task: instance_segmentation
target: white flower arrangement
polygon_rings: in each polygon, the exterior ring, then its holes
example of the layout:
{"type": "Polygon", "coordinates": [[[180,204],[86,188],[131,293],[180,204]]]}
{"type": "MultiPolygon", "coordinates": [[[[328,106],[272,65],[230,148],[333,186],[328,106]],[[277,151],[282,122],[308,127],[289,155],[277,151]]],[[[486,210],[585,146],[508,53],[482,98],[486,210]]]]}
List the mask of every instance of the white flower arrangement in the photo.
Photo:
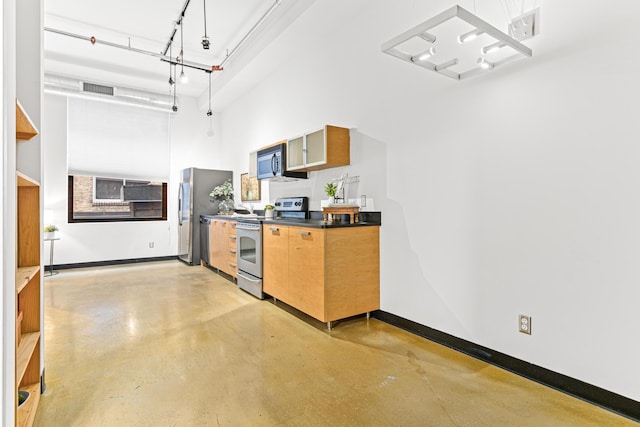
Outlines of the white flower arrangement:
{"type": "Polygon", "coordinates": [[[223,200],[233,198],[233,187],[231,179],[227,179],[223,184],[217,186],[213,189],[209,195],[212,199],[217,200],[223,200]]]}

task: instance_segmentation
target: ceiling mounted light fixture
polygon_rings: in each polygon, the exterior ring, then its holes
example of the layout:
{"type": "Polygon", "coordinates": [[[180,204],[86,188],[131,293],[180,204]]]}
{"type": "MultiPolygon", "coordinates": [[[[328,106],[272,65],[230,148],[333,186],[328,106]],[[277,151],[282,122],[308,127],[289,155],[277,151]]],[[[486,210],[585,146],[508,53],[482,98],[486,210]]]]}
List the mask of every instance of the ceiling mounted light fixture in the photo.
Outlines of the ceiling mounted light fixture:
{"type": "Polygon", "coordinates": [[[208,110],[206,114],[209,118],[209,128],[207,132],[207,136],[212,137],[214,136],[213,123],[212,124],[213,116],[212,118],[213,115],[211,107],[211,72],[209,72],[208,75],[208,91],[209,89],[208,96],[209,96],[208,101],[209,101],[208,106],[208,110]]]}
{"type": "MultiPolygon", "coordinates": [[[[177,86],[178,85],[174,84],[171,86],[173,93],[173,102],[172,109],[173,113],[178,111],[177,100],[177,86]]],[[[176,65],[173,66],[173,72],[174,78],[175,80],[176,69],[176,65]]]]}
{"type": "MultiPolygon", "coordinates": [[[[532,56],[532,50],[518,41],[538,34],[539,8],[522,15],[528,19],[526,37],[513,37],[503,32],[460,6],[456,5],[382,44],[381,51],[392,56],[454,79],[460,80],[484,73],[485,71],[516,60],[532,56]],[[478,59],[478,53],[484,56],[478,59]]],[[[520,23],[523,17],[515,17],[509,25],[511,34],[517,33],[511,27],[520,23]]]]}
{"type": "Polygon", "coordinates": [[[180,58],[181,66],[180,81],[185,84],[188,83],[188,77],[185,75],[184,70],[184,56],[183,35],[183,30],[184,16],[183,14],[180,23],[180,31],[181,41],[180,39],[181,45],[180,58]]]}
{"type": "Polygon", "coordinates": [[[168,82],[171,88],[172,87],[175,85],[175,80],[173,79],[172,72],[172,66],[171,62],[172,54],[172,46],[170,46],[170,50],[169,59],[170,57],[169,65],[169,69],[170,73],[169,74],[169,78],[168,82]]]}
{"type": "Polygon", "coordinates": [[[211,72],[209,72],[208,75],[208,110],[206,114],[208,116],[212,116],[211,103],[211,72]]]}
{"type": "Polygon", "coordinates": [[[201,42],[203,49],[208,50],[210,49],[210,43],[209,39],[207,35],[207,25],[206,4],[206,0],[203,0],[203,6],[204,26],[204,35],[201,42]]]}

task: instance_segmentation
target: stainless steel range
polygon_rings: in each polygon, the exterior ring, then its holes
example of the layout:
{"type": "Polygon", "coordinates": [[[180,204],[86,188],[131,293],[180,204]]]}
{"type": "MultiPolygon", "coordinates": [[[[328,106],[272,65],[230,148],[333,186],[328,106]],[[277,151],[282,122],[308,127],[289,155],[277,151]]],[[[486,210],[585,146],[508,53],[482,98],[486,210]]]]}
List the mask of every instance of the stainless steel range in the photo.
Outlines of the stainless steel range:
{"type": "Polygon", "coordinates": [[[262,286],[262,226],[259,220],[242,219],[238,220],[236,228],[237,240],[237,262],[238,272],[237,283],[240,288],[250,293],[258,298],[263,299],[262,286]]]}
{"type": "MultiPolygon", "coordinates": [[[[236,227],[237,239],[237,259],[238,275],[237,282],[239,287],[260,299],[264,299],[262,288],[262,275],[263,271],[262,258],[262,224],[271,220],[259,218],[239,218],[236,227]]],[[[276,215],[273,221],[289,219],[308,219],[308,197],[293,197],[276,199],[275,206],[276,215]]]]}

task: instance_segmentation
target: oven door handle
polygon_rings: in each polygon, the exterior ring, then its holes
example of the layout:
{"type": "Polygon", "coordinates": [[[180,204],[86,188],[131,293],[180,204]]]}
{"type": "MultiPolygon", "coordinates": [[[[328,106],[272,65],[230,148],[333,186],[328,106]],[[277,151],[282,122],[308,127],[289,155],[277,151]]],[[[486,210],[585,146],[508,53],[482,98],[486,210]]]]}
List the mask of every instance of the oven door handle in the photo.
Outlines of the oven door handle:
{"type": "Polygon", "coordinates": [[[241,277],[246,280],[252,282],[256,283],[260,283],[261,281],[260,279],[256,280],[257,279],[253,279],[246,276],[240,271],[238,271],[238,276],[241,277]]]}

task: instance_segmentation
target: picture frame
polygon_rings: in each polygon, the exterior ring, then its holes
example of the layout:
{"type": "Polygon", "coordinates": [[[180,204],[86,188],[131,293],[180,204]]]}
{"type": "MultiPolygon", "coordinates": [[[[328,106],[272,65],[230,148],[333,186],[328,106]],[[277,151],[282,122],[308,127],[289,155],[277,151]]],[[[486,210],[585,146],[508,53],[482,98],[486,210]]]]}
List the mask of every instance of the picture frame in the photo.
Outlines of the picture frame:
{"type": "Polygon", "coordinates": [[[261,196],[260,192],[261,188],[259,180],[255,177],[249,177],[248,173],[241,174],[241,201],[261,201],[261,196]]]}

